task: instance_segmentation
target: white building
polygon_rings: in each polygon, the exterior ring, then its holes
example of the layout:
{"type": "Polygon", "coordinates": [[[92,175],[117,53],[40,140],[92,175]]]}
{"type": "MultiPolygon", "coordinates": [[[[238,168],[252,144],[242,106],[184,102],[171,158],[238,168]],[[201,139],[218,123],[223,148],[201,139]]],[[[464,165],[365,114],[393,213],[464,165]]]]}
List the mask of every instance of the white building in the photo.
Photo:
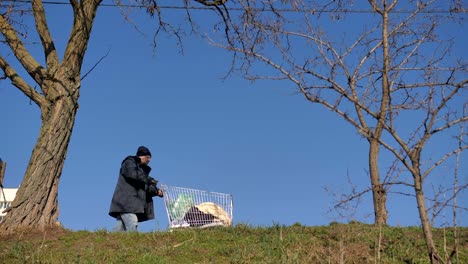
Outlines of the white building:
{"type": "Polygon", "coordinates": [[[6,214],[6,213],[2,212],[6,209],[11,206],[11,204],[15,197],[18,190],[18,188],[1,188],[0,186],[0,222],[6,214]]]}

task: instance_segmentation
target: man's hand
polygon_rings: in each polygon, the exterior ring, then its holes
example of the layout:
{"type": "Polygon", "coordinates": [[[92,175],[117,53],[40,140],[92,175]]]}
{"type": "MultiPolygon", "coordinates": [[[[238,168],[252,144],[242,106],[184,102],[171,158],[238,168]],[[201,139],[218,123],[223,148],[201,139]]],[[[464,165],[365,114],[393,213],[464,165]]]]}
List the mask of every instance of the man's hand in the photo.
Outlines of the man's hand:
{"type": "Polygon", "coordinates": [[[163,191],[162,190],[158,190],[157,192],[157,196],[159,197],[163,197],[163,191]]]}

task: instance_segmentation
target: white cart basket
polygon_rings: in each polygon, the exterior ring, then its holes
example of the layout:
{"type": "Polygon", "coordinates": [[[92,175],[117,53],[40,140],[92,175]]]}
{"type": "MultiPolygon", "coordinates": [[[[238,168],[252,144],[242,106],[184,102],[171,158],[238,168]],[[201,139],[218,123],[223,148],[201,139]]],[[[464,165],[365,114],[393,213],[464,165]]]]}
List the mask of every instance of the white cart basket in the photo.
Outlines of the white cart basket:
{"type": "Polygon", "coordinates": [[[227,226],[231,226],[232,222],[233,202],[232,195],[228,194],[212,192],[201,190],[169,186],[162,183],[160,187],[164,194],[164,201],[167,213],[170,228],[191,227],[227,226]]]}

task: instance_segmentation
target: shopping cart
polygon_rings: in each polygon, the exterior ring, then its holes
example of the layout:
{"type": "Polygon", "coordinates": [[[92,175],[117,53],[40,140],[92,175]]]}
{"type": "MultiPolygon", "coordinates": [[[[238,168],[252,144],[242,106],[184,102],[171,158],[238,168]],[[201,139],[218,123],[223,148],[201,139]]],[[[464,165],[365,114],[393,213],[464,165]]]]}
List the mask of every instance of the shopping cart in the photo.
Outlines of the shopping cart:
{"type": "Polygon", "coordinates": [[[198,227],[200,228],[214,226],[232,226],[233,200],[232,195],[228,194],[212,192],[201,190],[170,186],[161,183],[160,189],[164,192],[164,201],[167,213],[170,228],[193,227],[198,227]]]}

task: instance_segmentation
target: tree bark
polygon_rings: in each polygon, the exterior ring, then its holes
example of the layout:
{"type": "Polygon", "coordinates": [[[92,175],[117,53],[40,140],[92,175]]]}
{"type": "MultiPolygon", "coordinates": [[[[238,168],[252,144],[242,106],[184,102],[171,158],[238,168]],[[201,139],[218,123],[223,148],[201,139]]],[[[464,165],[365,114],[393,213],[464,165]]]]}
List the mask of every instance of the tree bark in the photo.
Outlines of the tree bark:
{"type": "Polygon", "coordinates": [[[25,229],[32,228],[38,230],[42,230],[56,225],[59,213],[58,198],[58,186],[74,123],[77,110],[77,94],[75,98],[69,97],[63,97],[55,102],[46,113],[43,113],[43,120],[39,135],[38,140],[32,153],[29,164],[20,187],[5,219],[1,224],[0,228],[7,232],[19,229],[25,229]]]}
{"type": "Polygon", "coordinates": [[[380,150],[380,146],[378,141],[374,139],[369,140],[370,145],[369,150],[369,159],[370,179],[372,188],[374,211],[375,218],[374,223],[378,225],[387,225],[388,213],[386,206],[387,197],[386,190],[381,182],[380,177],[379,171],[378,160],[380,150]]]}
{"type": "Polygon", "coordinates": [[[374,1],[369,1],[375,10],[382,15],[382,51],[383,61],[382,78],[381,91],[380,106],[377,118],[376,128],[369,132],[368,137],[369,145],[369,165],[374,207],[375,219],[375,224],[381,225],[387,223],[388,215],[386,207],[387,194],[383,184],[381,183],[378,162],[380,147],[380,141],[385,124],[385,120],[389,111],[390,97],[390,88],[389,77],[390,73],[389,38],[389,33],[388,29],[389,23],[389,12],[393,9],[395,2],[389,6],[383,0],[383,6],[380,10],[374,1]]]}
{"type": "Polygon", "coordinates": [[[0,159],[0,187],[3,187],[3,181],[6,169],[6,162],[5,162],[0,159]]]}
{"type": "Polygon", "coordinates": [[[411,157],[414,170],[412,172],[415,186],[414,187],[417,205],[420,219],[422,227],[428,253],[431,263],[444,263],[443,259],[438,255],[436,246],[434,242],[432,230],[432,226],[429,220],[425,203],[425,198],[423,190],[423,180],[419,168],[419,158],[411,157]]]}
{"type": "Polygon", "coordinates": [[[72,132],[78,107],[78,101],[81,84],[80,72],[97,9],[102,0],[84,0],[80,1],[70,0],[74,15],[73,25],[62,63],[59,61],[53,40],[49,32],[42,1],[34,0],[31,3],[36,25],[36,29],[41,40],[46,61],[46,67],[42,66],[33,58],[8,20],[0,14],[0,30],[9,45],[11,50],[23,67],[40,87],[43,93],[40,93],[26,83],[4,58],[0,55],[0,67],[15,86],[40,107],[42,123],[37,142],[33,151],[21,185],[11,206],[5,218],[0,224],[0,232],[11,233],[18,230],[31,229],[41,231],[56,226],[59,214],[58,197],[58,187],[72,132]]]}

